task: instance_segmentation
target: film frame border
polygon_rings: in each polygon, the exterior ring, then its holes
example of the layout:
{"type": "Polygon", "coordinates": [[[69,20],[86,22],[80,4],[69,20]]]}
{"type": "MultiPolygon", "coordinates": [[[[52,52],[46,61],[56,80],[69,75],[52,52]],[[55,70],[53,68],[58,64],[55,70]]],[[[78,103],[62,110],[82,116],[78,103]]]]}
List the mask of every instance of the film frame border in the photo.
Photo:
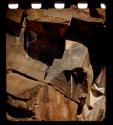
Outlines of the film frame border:
{"type": "MultiPolygon", "coordinates": [[[[0,50],[3,54],[2,57],[0,54],[0,59],[1,61],[2,59],[2,64],[0,60],[0,62],[0,63],[2,67],[0,73],[4,76],[0,78],[1,79],[4,81],[1,85],[0,87],[2,87],[1,91],[0,91],[3,96],[0,100],[1,101],[3,102],[3,105],[4,103],[5,102],[1,100],[3,99],[4,101],[4,96],[5,98],[6,96],[4,92],[7,92],[3,90],[5,90],[4,82],[5,82],[4,79],[6,76],[5,71],[4,73],[5,69],[6,64],[5,66],[5,60],[4,55],[5,57],[5,50],[4,52],[5,48],[5,44],[4,46],[5,42],[5,37],[4,39],[5,35],[5,31],[3,28],[2,34],[0,34],[2,36],[1,39],[2,37],[1,41],[3,41],[2,46],[3,49],[0,50]]],[[[108,39],[110,40],[111,37],[110,36],[109,38],[110,34],[108,34],[112,32],[111,24],[112,24],[111,18],[112,20],[113,17],[111,17],[109,16],[113,15],[113,14],[108,13],[111,11],[111,1],[107,1],[106,3],[107,7],[106,12],[106,23],[108,32],[107,37],[109,37],[108,39]]],[[[108,108],[108,104],[110,106],[111,101],[112,97],[111,92],[112,94],[112,90],[113,84],[111,88],[108,84],[107,86],[108,90],[107,89],[107,93],[109,93],[109,97],[107,97],[107,104],[108,102],[107,106],[108,108]]],[[[110,111],[110,108],[107,112],[106,110],[106,114],[107,118],[106,116],[105,121],[110,121],[108,122],[112,121],[111,117],[113,113],[113,110],[110,111]],[[110,117],[107,115],[110,115],[109,113],[112,113],[111,116],[110,117]]],[[[6,10],[7,6],[7,2],[6,1],[4,5],[3,3],[2,10],[2,15],[3,17],[2,19],[3,23],[5,18],[4,17],[5,12],[4,11],[4,7],[6,10]]],[[[24,4],[22,4],[26,7],[24,8],[30,8],[24,4]]],[[[3,116],[4,114],[4,110],[5,112],[4,108],[0,108],[1,109],[3,109],[3,116]]],[[[0,103],[0,107],[4,107],[2,105],[2,103],[0,103]]],[[[3,119],[1,120],[4,120],[4,116],[3,119]]],[[[106,63],[109,64],[109,62],[106,63]]],[[[94,7],[93,5],[92,7],[94,7]]],[[[23,6],[22,7],[23,9],[23,6]]]]}
{"type": "Polygon", "coordinates": [[[18,8],[32,8],[31,5],[33,3],[37,4],[41,4],[41,7],[38,9],[42,9],[55,8],[55,5],[53,4],[64,4],[64,7],[61,9],[69,8],[72,4],[78,6],[79,9],[79,5],[77,4],[87,4],[87,7],[85,8],[101,8],[106,9],[106,0],[99,0],[101,1],[91,0],[92,1],[88,0],[69,0],[71,1],[67,0],[46,0],[48,1],[44,0],[24,0],[26,1],[19,0],[8,0],[7,3],[6,8],[8,8],[8,5],[11,4],[17,4],[15,5],[16,7],[15,6],[16,10],[18,8]]]}

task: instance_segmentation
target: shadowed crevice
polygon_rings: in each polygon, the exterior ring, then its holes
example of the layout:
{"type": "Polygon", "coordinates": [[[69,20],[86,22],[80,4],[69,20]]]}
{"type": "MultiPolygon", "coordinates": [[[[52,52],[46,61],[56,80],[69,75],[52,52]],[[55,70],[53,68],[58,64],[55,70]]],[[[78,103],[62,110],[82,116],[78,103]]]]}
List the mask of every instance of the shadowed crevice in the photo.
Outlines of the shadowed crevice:
{"type": "Polygon", "coordinates": [[[10,104],[7,103],[7,109],[6,110],[9,115],[16,118],[28,118],[33,116],[34,114],[32,111],[20,108],[15,107],[10,105],[10,104]]]}

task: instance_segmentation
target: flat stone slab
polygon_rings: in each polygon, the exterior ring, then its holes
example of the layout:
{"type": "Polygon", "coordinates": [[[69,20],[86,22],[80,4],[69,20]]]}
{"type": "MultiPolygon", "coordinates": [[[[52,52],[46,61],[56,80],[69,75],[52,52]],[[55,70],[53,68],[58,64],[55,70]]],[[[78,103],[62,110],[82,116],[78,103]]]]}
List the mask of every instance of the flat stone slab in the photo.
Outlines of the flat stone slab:
{"type": "Polygon", "coordinates": [[[11,72],[7,74],[7,80],[6,85],[7,93],[11,94],[12,95],[21,99],[21,98],[24,99],[30,99],[33,95],[32,94],[26,95],[24,94],[26,93],[37,86],[38,84],[38,82],[27,78],[23,76],[16,73],[13,73],[11,72]]]}

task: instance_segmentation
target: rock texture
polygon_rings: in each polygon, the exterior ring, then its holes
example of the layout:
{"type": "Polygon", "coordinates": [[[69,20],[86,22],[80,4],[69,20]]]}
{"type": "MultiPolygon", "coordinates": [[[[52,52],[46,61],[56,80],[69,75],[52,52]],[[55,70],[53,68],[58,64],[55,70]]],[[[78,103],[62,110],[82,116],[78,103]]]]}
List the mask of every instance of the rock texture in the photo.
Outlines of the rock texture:
{"type": "Polygon", "coordinates": [[[106,69],[104,69],[106,68],[102,69],[96,81],[92,85],[86,100],[86,104],[84,105],[82,113],[79,117],[79,120],[95,121],[98,120],[96,121],[101,121],[105,119],[106,105],[106,99],[105,95],[106,95],[105,89],[106,77],[106,69]]]}
{"type": "Polygon", "coordinates": [[[20,35],[21,29],[23,26],[24,19],[26,16],[26,14],[25,14],[23,9],[19,9],[15,10],[8,9],[7,11],[6,9],[6,27],[9,27],[5,29],[7,30],[6,31],[12,35],[19,37],[20,35]]]}
{"type": "Polygon", "coordinates": [[[27,121],[28,120],[29,120],[31,116],[31,120],[36,120],[34,119],[41,120],[62,120],[60,121],[69,120],[75,120],[77,117],[77,106],[76,102],[72,101],[67,98],[62,94],[57,91],[50,86],[41,82],[28,79],[25,77],[16,73],[10,72],[8,75],[7,81],[7,85],[8,99],[7,98],[8,106],[8,119],[11,120],[11,116],[14,121],[17,117],[22,118],[25,120],[25,116],[27,121]],[[11,110],[11,106],[12,106],[13,111],[11,110]],[[20,110],[21,112],[21,113],[17,111],[20,110]],[[74,113],[73,111],[74,109],[74,113]],[[16,82],[17,81],[19,82],[16,82]],[[23,109],[25,110],[22,110],[23,109]]]}
{"type": "MultiPolygon", "coordinates": [[[[104,19],[100,18],[94,18],[90,16],[90,14],[89,9],[81,10],[80,10],[77,8],[71,8],[67,9],[63,9],[59,10],[55,9],[50,9],[46,10],[44,9],[40,10],[36,10],[30,9],[25,12],[29,15],[28,16],[27,18],[30,20],[36,20],[42,22],[47,22],[58,23],[69,24],[71,20],[72,17],[78,19],[85,21],[92,22],[100,22],[104,23],[105,19],[104,17],[104,19]],[[66,15],[64,16],[61,15],[66,15]]],[[[105,12],[102,14],[105,15],[105,12]]]]}
{"type": "MultiPolygon", "coordinates": [[[[7,13],[7,19],[11,20],[11,24],[9,21],[10,29],[6,35],[6,53],[7,75],[7,82],[6,86],[7,90],[7,119],[13,121],[72,121],[82,121],[103,120],[105,116],[105,71],[103,68],[95,81],[94,82],[93,71],[90,61],[89,55],[88,48],[82,44],[84,40],[76,36],[77,32],[81,35],[86,34],[84,35],[90,40],[96,36],[95,31],[94,25],[103,25],[105,21],[104,15],[102,11],[102,16],[95,18],[90,16],[89,10],[79,10],[75,7],[72,7],[68,9],[58,10],[52,9],[44,10],[31,10],[33,9],[25,10],[18,10],[14,12],[9,10],[7,13]],[[20,25],[15,25],[15,29],[11,29],[13,20],[20,25]],[[69,27],[73,27],[73,25],[76,30],[76,32],[69,27]],[[47,62],[51,59],[51,63],[47,62]],[[15,30],[17,32],[15,35],[15,30]],[[62,52],[60,53],[60,49],[62,52]]],[[[101,13],[98,9],[99,14],[101,13]]],[[[82,37],[85,39],[86,37],[82,37]]]]}
{"type": "MultiPolygon", "coordinates": [[[[13,69],[17,71],[33,78],[41,81],[45,81],[46,83],[50,83],[57,87],[58,90],[70,97],[71,97],[70,91],[70,78],[71,77],[67,78],[66,74],[70,76],[72,71],[73,82],[72,80],[74,86],[75,85],[74,82],[80,82],[85,81],[84,86],[90,87],[91,84],[93,80],[93,74],[91,66],[89,60],[88,52],[86,47],[79,43],[77,43],[67,40],[66,43],[66,47],[67,47],[64,51],[64,53],[62,59],[54,59],[53,65],[48,68],[48,66],[42,62],[37,60],[34,60],[30,57],[26,58],[25,56],[26,54],[23,48],[22,42],[21,44],[14,45],[12,46],[10,45],[11,43],[9,42],[9,45],[7,43],[7,63],[9,67],[10,65],[9,69],[13,69]],[[77,77],[81,77],[82,73],[84,73],[83,77],[81,81],[75,81],[74,79],[77,77]],[[79,72],[80,76],[76,76],[76,72],[78,74],[79,72]],[[47,68],[48,70],[47,75],[46,72],[47,68]],[[14,47],[13,48],[13,49],[10,48],[14,47]],[[75,52],[76,54],[76,55],[74,54],[75,52]],[[85,75],[86,72],[86,77],[85,75]],[[45,75],[46,73],[46,77],[45,75]],[[66,82],[67,80],[67,84],[66,82]],[[63,89],[60,89],[61,88],[63,89]]],[[[79,96],[74,93],[72,94],[77,96],[73,96],[74,100],[78,100],[78,98],[79,96]]],[[[11,36],[7,38],[10,41],[11,36]]],[[[13,36],[11,41],[12,43],[13,41],[13,36]]],[[[80,93],[76,91],[78,90],[75,91],[78,93],[80,93]]],[[[87,92],[86,93],[87,95],[87,92]]]]}

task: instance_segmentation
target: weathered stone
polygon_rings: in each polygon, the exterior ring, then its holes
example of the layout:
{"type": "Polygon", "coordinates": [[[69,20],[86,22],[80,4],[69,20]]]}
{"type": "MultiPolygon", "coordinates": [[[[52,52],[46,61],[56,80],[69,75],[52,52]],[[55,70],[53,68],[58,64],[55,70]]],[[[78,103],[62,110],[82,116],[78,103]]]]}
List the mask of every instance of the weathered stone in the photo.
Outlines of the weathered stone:
{"type": "MultiPolygon", "coordinates": [[[[93,78],[93,74],[91,66],[89,62],[89,60],[87,48],[82,45],[82,44],[67,40],[66,43],[66,48],[64,51],[64,53],[62,59],[54,59],[52,66],[50,66],[46,75],[46,78],[45,75],[47,69],[47,65],[46,65],[40,61],[33,60],[31,57],[27,58],[25,58],[25,52],[23,49],[22,44],[15,45],[15,48],[13,45],[13,49],[9,48],[10,51],[6,53],[8,53],[7,59],[7,63],[10,64],[12,63],[12,67],[10,67],[10,68],[32,77],[38,80],[44,81],[48,83],[52,83],[53,85],[54,86],[64,94],[69,97],[75,100],[78,100],[80,95],[80,97],[83,96],[85,97],[87,94],[87,90],[90,86],[92,82],[93,78]],[[85,95],[79,92],[81,87],[77,90],[75,91],[77,88],[74,82],[75,82],[73,78],[73,83],[72,83],[74,87],[72,95],[76,95],[77,96],[73,96],[71,97],[71,94],[69,90],[71,90],[71,88],[70,81],[68,81],[66,80],[64,72],[66,71],[70,71],[75,69],[75,73],[76,72],[76,68],[83,68],[83,72],[82,70],[81,73],[86,71],[87,77],[85,80],[87,81],[84,85],[86,89],[86,91],[84,88],[86,94],[85,95]],[[79,96],[77,95],[75,93],[75,92],[80,94],[79,96]],[[61,79],[65,79],[63,83],[61,79]],[[56,79],[58,78],[59,80],[56,79]],[[11,51],[12,49],[12,53],[11,51]],[[86,63],[85,61],[86,59],[86,63]],[[63,75],[60,75],[61,74],[63,75]]],[[[79,84],[78,85],[79,87],[79,84]]]]}
{"type": "Polygon", "coordinates": [[[104,23],[105,21],[105,19],[99,18],[94,18],[90,16],[90,13],[88,9],[82,10],[81,10],[77,8],[75,9],[70,8],[66,9],[62,9],[60,10],[55,9],[51,9],[45,10],[46,9],[38,10],[28,9],[26,12],[28,15],[27,19],[32,20],[40,21],[41,22],[46,22],[59,23],[68,24],[69,26],[71,19],[71,18],[75,18],[81,20],[83,20],[89,22],[100,22],[104,23]],[[66,15],[64,16],[61,15],[66,15]]]}
{"type": "Polygon", "coordinates": [[[30,93],[30,90],[34,88],[38,85],[37,81],[32,80],[25,77],[16,73],[9,72],[11,73],[8,73],[7,77],[7,81],[6,88],[8,93],[15,96],[16,97],[20,98],[27,99],[29,100],[32,96],[36,96],[32,94],[37,94],[35,93],[30,93]],[[28,90],[30,94],[25,94],[28,90]],[[24,98],[22,94],[24,93],[24,98]],[[20,78],[21,76],[21,80],[20,78]]]}
{"type": "Polygon", "coordinates": [[[89,89],[89,93],[88,95],[84,106],[82,112],[80,116],[78,116],[80,121],[88,120],[89,121],[101,121],[105,118],[106,106],[106,99],[105,94],[106,96],[105,89],[105,82],[106,84],[105,77],[106,72],[105,68],[103,68],[100,73],[96,81],[96,83],[93,83],[90,90],[89,89]]]}
{"type": "MultiPolygon", "coordinates": [[[[56,10],[57,9],[41,10],[32,10],[30,9],[25,12],[28,14],[27,21],[27,26],[25,32],[31,33],[30,38],[29,50],[31,51],[31,56],[26,49],[26,44],[23,37],[24,31],[22,31],[19,39],[6,33],[6,43],[7,71],[8,69],[7,78],[7,101],[9,105],[13,107],[15,113],[12,115],[9,110],[6,118],[10,120],[31,121],[39,121],[43,120],[48,121],[56,121],[83,120],[102,120],[105,116],[105,87],[105,78],[105,74],[102,72],[96,82],[92,85],[93,78],[93,74],[92,67],[90,61],[87,47],[86,47],[77,40],[73,39],[73,41],[69,40],[63,40],[68,33],[74,31],[72,36],[76,37],[76,34],[81,36],[85,36],[82,40],[86,38],[86,36],[89,41],[96,36],[95,33],[96,32],[95,27],[97,25],[102,25],[105,21],[104,14],[102,11],[102,17],[96,18],[91,17],[90,13],[88,9],[84,10],[79,10],[76,8],[71,7],[70,9],[56,10]],[[35,56],[38,57],[39,55],[43,56],[45,50],[50,49],[51,56],[60,51],[61,47],[62,40],[65,43],[64,46],[62,56],[58,57],[59,52],[56,59],[55,57],[53,61],[48,67],[48,64],[38,58],[34,58],[35,56]],[[17,117],[18,113],[16,110],[24,110],[21,112],[25,115],[17,117]],[[81,99],[85,100],[82,103],[81,99]],[[60,43],[58,47],[58,42],[60,43]],[[40,44],[40,49],[38,48],[40,44]],[[72,31],[70,30],[72,27],[72,31]],[[58,39],[61,38],[61,40],[58,39]]],[[[20,22],[20,20],[14,19],[15,22],[20,22]]],[[[8,19],[15,18],[13,15],[8,19]]],[[[46,62],[50,55],[47,55],[46,62]]]]}
{"type": "Polygon", "coordinates": [[[19,37],[21,32],[21,28],[24,26],[23,23],[24,19],[26,16],[23,9],[19,9],[15,10],[7,9],[6,12],[6,27],[9,27],[7,28],[6,28],[6,32],[10,33],[12,35],[19,37]]]}
{"type": "Polygon", "coordinates": [[[7,102],[11,105],[17,108],[22,108],[27,110],[27,109],[31,110],[34,104],[34,101],[36,100],[34,100],[39,91],[41,87],[39,84],[39,82],[29,79],[23,76],[16,73],[10,72],[9,74],[8,72],[7,78],[7,82],[6,87],[8,96],[7,98],[7,102]]]}
{"type": "Polygon", "coordinates": [[[97,100],[95,100],[95,104],[93,108],[90,109],[88,105],[85,104],[83,110],[83,118],[82,116],[83,120],[90,121],[102,121],[105,117],[106,102],[105,96],[100,96],[102,97],[98,97],[94,98],[97,100]]]}
{"type": "Polygon", "coordinates": [[[20,23],[21,22],[21,18],[23,11],[23,9],[18,9],[14,10],[10,9],[7,9],[6,12],[6,17],[11,20],[15,22],[20,23]]]}
{"type": "MultiPolygon", "coordinates": [[[[13,38],[9,37],[11,42],[8,42],[7,47],[7,64],[12,63],[12,67],[9,69],[13,69],[21,74],[22,73],[33,78],[50,83],[50,82],[53,84],[51,89],[55,88],[56,90],[52,90],[53,92],[57,90],[62,93],[62,94],[59,95],[64,97],[64,95],[70,98],[71,99],[70,88],[70,84],[67,82],[59,82],[62,84],[60,84],[62,89],[66,88],[66,92],[63,90],[62,92],[58,85],[59,81],[55,83],[56,77],[60,78],[60,74],[62,74],[65,69],[67,70],[71,70],[77,67],[82,67],[89,70],[91,74],[92,70],[88,61],[88,53],[87,49],[81,44],[79,43],[75,43],[71,41],[66,40],[66,49],[64,53],[63,58],[61,58],[65,60],[61,61],[60,59],[56,59],[53,64],[50,68],[46,78],[44,79],[44,74],[47,67],[46,65],[39,61],[34,60],[31,58],[25,58],[25,52],[22,46],[24,44],[20,44],[14,45],[14,41],[13,38]],[[68,61],[68,57],[70,61],[72,62],[68,61]],[[74,52],[75,53],[77,54],[75,56],[74,52]],[[39,69],[41,70],[37,70],[37,68],[39,69]],[[43,75],[41,73],[42,71],[43,75]]],[[[60,107],[62,107],[61,110],[65,110],[67,113],[62,115],[60,109],[55,115],[54,110],[55,108],[56,110],[59,106],[52,103],[51,106],[51,111],[50,108],[50,104],[46,104],[48,105],[47,111],[48,109],[49,113],[46,118],[44,112],[45,106],[45,100],[47,99],[45,96],[47,96],[47,93],[43,96],[45,90],[40,90],[39,85],[36,85],[40,82],[33,81],[34,85],[33,87],[32,80],[28,80],[25,78],[15,74],[15,73],[8,74],[7,81],[8,86],[7,84],[7,92],[19,98],[15,99],[9,96],[8,102],[13,106],[17,107],[26,108],[36,113],[34,117],[40,120],[44,119],[49,120],[69,120],[68,118],[72,119],[72,120],[77,116],[74,116],[74,114],[70,117],[69,112],[66,107],[62,103],[60,107]],[[38,106],[34,107],[36,100],[37,97],[39,101],[38,106]],[[11,84],[15,84],[16,88],[12,88],[11,84]],[[24,102],[23,99],[30,99],[26,102],[24,102]],[[36,108],[39,112],[37,115],[36,108]],[[44,106],[41,108],[42,104],[44,106]],[[20,101],[17,99],[20,98],[20,101]],[[16,82],[18,81],[19,83],[16,82]]],[[[84,95],[79,95],[77,94],[75,97],[74,93],[76,92],[80,94],[80,93],[82,94],[85,92],[87,96],[87,90],[89,85],[91,84],[93,75],[89,75],[88,80],[88,86],[86,84],[86,91],[80,92],[80,91],[81,86],[77,91],[77,86],[73,87],[73,95],[74,95],[72,99],[73,101],[71,101],[73,105],[77,105],[74,101],[75,99],[76,101],[82,96],[84,97],[84,95]]],[[[53,97],[49,96],[48,98],[53,99],[55,97],[56,93],[53,97]]],[[[61,78],[65,79],[64,75],[61,78]]],[[[61,100],[63,100],[62,98],[59,102],[61,103],[61,100]]],[[[56,100],[55,98],[55,102],[56,103],[57,98],[56,100]]],[[[68,109],[71,110],[71,109],[72,108],[68,109]]],[[[68,80],[63,80],[66,81],[68,80]]]]}
{"type": "MultiPolygon", "coordinates": [[[[32,118],[31,121],[34,118],[38,120],[76,120],[77,112],[77,105],[75,102],[68,99],[63,95],[54,89],[54,88],[42,83],[38,81],[35,81],[25,78],[22,76],[15,73],[11,73],[11,71],[8,75],[7,80],[7,89],[8,97],[7,101],[9,105],[17,108],[18,109],[25,109],[27,114],[25,115],[28,115],[28,111],[30,111],[34,113],[34,115],[29,116],[25,116],[29,118],[27,119],[26,119],[23,117],[25,121],[29,121],[30,119],[29,120],[30,116],[32,118]],[[72,110],[72,106],[73,108],[75,110],[72,110]],[[11,87],[12,86],[14,87],[11,87]],[[57,110],[58,109],[60,110],[57,110]]],[[[8,120],[13,119],[14,116],[12,116],[11,111],[8,111],[8,120]],[[11,118],[10,116],[11,114],[11,118]]],[[[18,115],[18,112],[15,116],[15,119],[18,115]]],[[[15,111],[16,114],[16,108],[14,111],[15,111]]],[[[18,117],[21,118],[22,116],[18,117]]]]}

